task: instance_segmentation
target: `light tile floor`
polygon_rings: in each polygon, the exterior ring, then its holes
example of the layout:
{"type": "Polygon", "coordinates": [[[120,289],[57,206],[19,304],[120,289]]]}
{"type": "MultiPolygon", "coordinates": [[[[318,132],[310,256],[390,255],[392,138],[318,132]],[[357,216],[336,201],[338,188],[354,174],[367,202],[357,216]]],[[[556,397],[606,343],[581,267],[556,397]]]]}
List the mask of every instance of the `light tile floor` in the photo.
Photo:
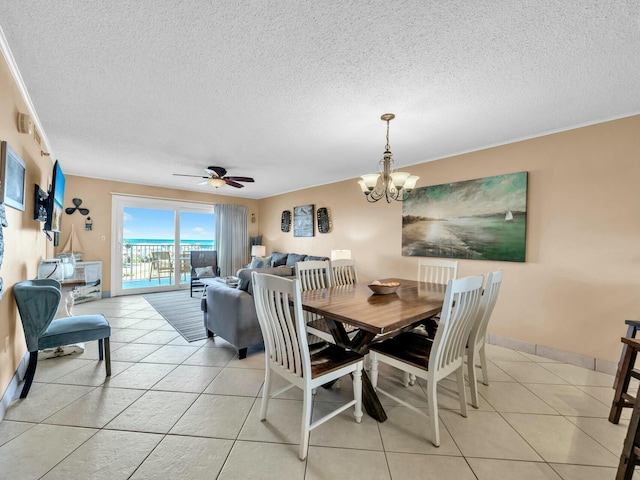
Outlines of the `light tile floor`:
{"type": "MultiPolygon", "coordinates": [[[[382,396],[389,420],[380,424],[365,414],[361,424],[356,424],[349,410],[312,431],[307,461],[300,461],[297,456],[301,421],[301,394],[291,390],[271,403],[266,423],[258,420],[265,352],[251,349],[247,359],[239,360],[233,348],[219,338],[187,343],[140,295],[107,299],[76,306],[76,313],[103,312],[112,324],[112,377],[105,380],[103,363],[97,361],[97,342],[88,343],[83,354],[40,361],[28,399],[13,401],[0,425],[0,477],[28,479],[273,479],[464,479],[581,480],[614,478],[630,414],[627,410],[618,426],[606,421],[613,394],[612,376],[495,346],[487,346],[491,386],[480,385],[480,408],[469,408],[469,418],[460,417],[454,381],[446,380],[439,387],[441,445],[438,449],[429,442],[427,420],[382,396]]],[[[423,382],[405,390],[399,383],[400,376],[384,365],[380,384],[423,409],[427,406],[423,382]]],[[[313,406],[316,415],[350,395],[350,382],[344,380],[329,390],[319,389],[313,406]]]]}

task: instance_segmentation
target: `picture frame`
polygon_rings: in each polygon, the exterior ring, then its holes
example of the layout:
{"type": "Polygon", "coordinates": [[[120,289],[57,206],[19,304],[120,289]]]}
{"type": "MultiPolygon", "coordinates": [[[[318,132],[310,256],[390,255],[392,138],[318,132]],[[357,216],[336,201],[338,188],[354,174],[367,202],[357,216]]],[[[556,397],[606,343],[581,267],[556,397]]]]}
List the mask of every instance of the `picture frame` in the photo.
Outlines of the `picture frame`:
{"type": "Polygon", "coordinates": [[[281,231],[286,233],[290,231],[291,221],[291,211],[289,210],[284,210],[281,215],[281,231]]]}
{"type": "Polygon", "coordinates": [[[527,195],[528,171],[519,172],[450,183],[416,188],[403,204],[402,231],[402,256],[412,256],[450,258],[476,260],[526,262],[527,195]]]}
{"type": "Polygon", "coordinates": [[[6,205],[21,211],[25,211],[26,164],[12,147],[6,141],[2,141],[0,148],[0,199],[6,205]]]}
{"type": "Polygon", "coordinates": [[[294,207],[294,217],[293,221],[294,231],[294,237],[314,237],[314,204],[307,205],[294,207]]]}

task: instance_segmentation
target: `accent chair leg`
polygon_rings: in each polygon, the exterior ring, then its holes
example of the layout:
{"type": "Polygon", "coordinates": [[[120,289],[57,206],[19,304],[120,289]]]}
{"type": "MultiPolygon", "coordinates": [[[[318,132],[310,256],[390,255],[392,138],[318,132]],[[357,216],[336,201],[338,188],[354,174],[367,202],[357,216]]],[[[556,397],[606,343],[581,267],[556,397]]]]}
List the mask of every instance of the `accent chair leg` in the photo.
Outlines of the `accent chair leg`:
{"type": "Polygon", "coordinates": [[[103,339],[99,339],[98,341],[99,359],[101,361],[104,359],[104,355],[103,354],[104,350],[103,339]]]}
{"type": "Polygon", "coordinates": [[[214,333],[208,329],[207,330],[207,337],[214,337],[214,333]]]}
{"type": "Polygon", "coordinates": [[[239,349],[238,353],[239,359],[245,359],[247,355],[247,352],[248,348],[244,347],[246,348],[243,348],[239,349]]]}
{"type": "Polygon", "coordinates": [[[104,355],[106,374],[107,377],[111,376],[111,372],[110,351],[110,339],[111,338],[107,337],[103,339],[104,341],[104,355]]]}
{"type": "Polygon", "coordinates": [[[29,362],[25,376],[24,381],[24,385],[19,398],[26,398],[32,384],[34,377],[37,363],[38,355],[38,351],[30,352],[29,362]]]}

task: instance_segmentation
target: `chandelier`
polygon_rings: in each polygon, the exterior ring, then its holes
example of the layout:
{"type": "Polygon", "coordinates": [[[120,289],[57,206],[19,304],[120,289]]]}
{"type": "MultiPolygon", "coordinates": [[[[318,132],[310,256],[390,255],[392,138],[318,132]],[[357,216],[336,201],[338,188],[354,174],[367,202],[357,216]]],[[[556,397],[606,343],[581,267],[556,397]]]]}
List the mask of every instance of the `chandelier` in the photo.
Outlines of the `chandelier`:
{"type": "Polygon", "coordinates": [[[386,113],[381,116],[381,120],[387,121],[386,143],[383,157],[379,162],[379,173],[363,175],[358,182],[368,202],[373,203],[383,198],[389,203],[392,201],[401,201],[405,200],[408,193],[414,188],[419,177],[406,172],[397,172],[393,170],[394,161],[390,152],[389,137],[389,122],[396,117],[391,113],[386,113]]]}

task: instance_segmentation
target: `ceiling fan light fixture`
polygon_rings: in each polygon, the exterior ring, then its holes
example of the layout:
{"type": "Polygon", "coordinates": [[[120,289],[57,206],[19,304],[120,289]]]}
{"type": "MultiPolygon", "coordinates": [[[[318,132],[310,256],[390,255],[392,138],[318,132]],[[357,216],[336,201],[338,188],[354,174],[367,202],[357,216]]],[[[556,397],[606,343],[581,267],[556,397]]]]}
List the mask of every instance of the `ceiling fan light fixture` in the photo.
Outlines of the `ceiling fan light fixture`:
{"type": "Polygon", "coordinates": [[[211,186],[215,188],[219,188],[225,185],[226,185],[226,181],[220,178],[211,178],[207,180],[207,183],[211,186]]]}

